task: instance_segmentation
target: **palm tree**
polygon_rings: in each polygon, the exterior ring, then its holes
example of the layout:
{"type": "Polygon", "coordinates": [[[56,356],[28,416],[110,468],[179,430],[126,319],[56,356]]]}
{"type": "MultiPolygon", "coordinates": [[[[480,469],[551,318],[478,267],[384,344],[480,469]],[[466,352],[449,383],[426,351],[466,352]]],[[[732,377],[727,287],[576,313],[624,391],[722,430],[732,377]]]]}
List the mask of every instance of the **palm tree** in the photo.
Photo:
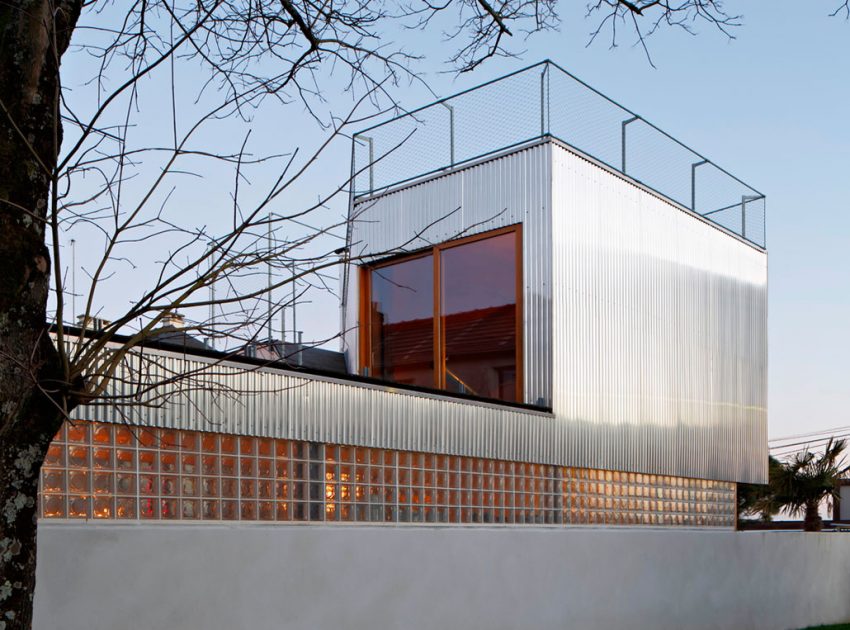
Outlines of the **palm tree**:
{"type": "Polygon", "coordinates": [[[850,470],[850,466],[845,466],[843,453],[847,444],[844,439],[835,440],[830,439],[823,454],[818,454],[807,450],[796,454],[787,461],[770,467],[769,496],[765,498],[767,505],[787,508],[792,515],[804,514],[804,531],[820,531],[822,527],[822,520],[818,513],[819,505],[823,499],[833,500],[838,494],[838,481],[850,470]]]}

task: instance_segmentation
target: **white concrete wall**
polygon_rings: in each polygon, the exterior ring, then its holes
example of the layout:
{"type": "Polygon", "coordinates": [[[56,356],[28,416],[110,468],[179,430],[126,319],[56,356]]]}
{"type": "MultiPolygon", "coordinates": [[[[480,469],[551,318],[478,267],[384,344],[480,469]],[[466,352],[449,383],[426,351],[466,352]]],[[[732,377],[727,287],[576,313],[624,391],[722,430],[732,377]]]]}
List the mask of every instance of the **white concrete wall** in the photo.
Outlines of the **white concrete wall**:
{"type": "Polygon", "coordinates": [[[122,630],[245,629],[514,630],[520,628],[572,630],[677,630],[688,629],[781,630],[850,619],[850,534],[755,533],[618,529],[372,527],[362,526],[140,525],[41,523],[34,629],[38,630],[122,630]]]}

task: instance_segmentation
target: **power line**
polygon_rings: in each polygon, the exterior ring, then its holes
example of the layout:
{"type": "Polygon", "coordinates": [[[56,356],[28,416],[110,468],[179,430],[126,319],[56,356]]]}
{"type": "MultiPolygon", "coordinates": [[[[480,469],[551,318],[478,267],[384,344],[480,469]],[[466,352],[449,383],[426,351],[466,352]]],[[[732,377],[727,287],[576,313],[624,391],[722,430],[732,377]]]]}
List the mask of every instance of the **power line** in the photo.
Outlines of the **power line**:
{"type": "Polygon", "coordinates": [[[769,439],[768,442],[775,442],[801,438],[836,433],[834,432],[850,430],[850,426],[838,426],[840,427],[829,428],[807,433],[786,436],[769,439]]]}

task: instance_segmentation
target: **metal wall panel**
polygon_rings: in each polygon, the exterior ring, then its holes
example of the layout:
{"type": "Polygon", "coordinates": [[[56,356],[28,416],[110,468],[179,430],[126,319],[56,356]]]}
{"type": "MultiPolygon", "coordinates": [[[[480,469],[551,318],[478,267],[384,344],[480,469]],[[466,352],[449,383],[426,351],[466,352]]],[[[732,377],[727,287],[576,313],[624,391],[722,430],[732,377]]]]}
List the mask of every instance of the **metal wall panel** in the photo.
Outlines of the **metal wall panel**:
{"type": "MultiPolygon", "coordinates": [[[[374,256],[378,258],[401,251],[414,251],[430,245],[519,223],[523,223],[524,329],[524,402],[548,405],[551,400],[550,385],[551,295],[550,178],[551,150],[549,142],[537,142],[523,149],[513,151],[399,190],[356,201],[352,209],[351,252],[353,256],[374,256]]],[[[356,268],[352,266],[347,271],[348,275],[343,330],[348,331],[343,346],[351,370],[356,369],[358,287],[356,268]]]]}
{"type": "MultiPolygon", "coordinates": [[[[523,227],[526,401],[551,401],[552,414],[282,370],[225,363],[200,372],[186,391],[160,405],[78,408],[79,418],[325,442],[732,481],[763,482],[766,478],[767,446],[766,423],[766,254],[637,184],[552,142],[533,146],[403,189],[357,203],[352,231],[353,254],[379,254],[408,241],[407,249],[522,221],[523,227]]],[[[145,351],[154,364],[143,373],[149,381],[197,369],[211,360],[160,351],[145,351]]],[[[357,291],[349,276],[345,327],[356,324],[357,291]]],[[[116,392],[139,380],[140,372],[128,370],[115,381],[116,392]]]]}
{"type": "Polygon", "coordinates": [[[674,470],[678,475],[766,482],[767,448],[767,301],[767,254],[639,186],[558,145],[553,145],[553,319],[553,412],[569,426],[568,460],[576,465],[642,471],[674,470]]]}

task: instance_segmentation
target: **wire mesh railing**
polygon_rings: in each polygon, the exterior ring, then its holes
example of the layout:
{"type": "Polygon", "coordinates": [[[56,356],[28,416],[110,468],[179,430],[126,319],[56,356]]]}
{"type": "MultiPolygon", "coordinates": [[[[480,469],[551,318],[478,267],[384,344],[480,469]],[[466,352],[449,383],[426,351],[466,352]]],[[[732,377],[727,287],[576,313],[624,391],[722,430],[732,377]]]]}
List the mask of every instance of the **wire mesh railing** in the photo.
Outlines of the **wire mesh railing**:
{"type": "Polygon", "coordinates": [[[598,92],[552,62],[545,61],[430,104],[355,134],[353,142],[354,196],[370,194],[546,137],[553,137],[764,249],[765,245],[765,196],[636,114],[598,92]]]}

